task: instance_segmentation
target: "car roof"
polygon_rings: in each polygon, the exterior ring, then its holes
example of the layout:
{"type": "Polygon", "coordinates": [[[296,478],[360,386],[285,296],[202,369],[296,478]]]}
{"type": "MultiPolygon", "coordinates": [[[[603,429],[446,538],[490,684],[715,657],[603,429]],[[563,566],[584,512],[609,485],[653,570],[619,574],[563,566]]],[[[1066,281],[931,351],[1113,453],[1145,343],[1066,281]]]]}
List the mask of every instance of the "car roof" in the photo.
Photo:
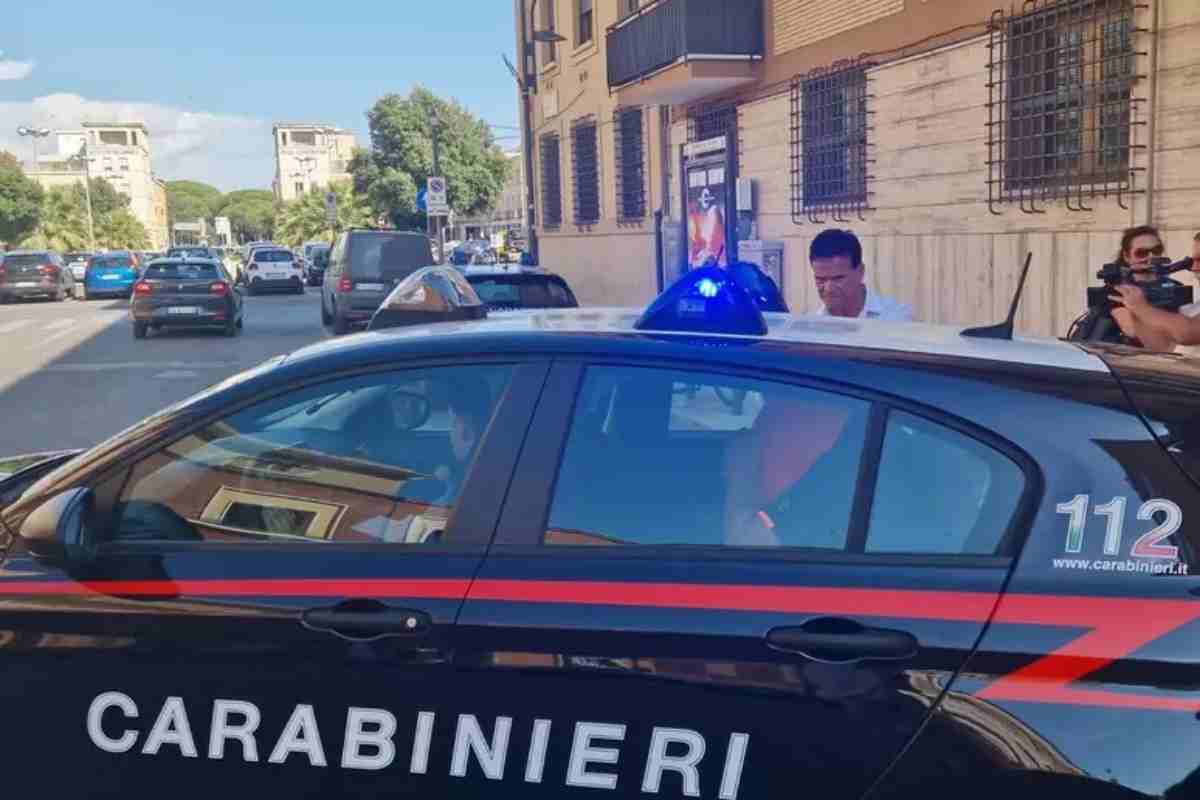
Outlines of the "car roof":
{"type": "Polygon", "coordinates": [[[462,268],[465,276],[469,279],[473,277],[512,276],[540,276],[558,278],[562,276],[539,267],[535,267],[516,265],[467,265],[462,268]]]}
{"type": "MultiPolygon", "coordinates": [[[[765,347],[809,346],[845,348],[930,357],[947,357],[1100,373],[1110,372],[1101,358],[1074,344],[1049,337],[1016,336],[1011,340],[964,337],[961,326],[776,313],[764,314],[769,333],[760,336],[636,330],[635,325],[643,312],[642,308],[594,307],[589,308],[492,312],[483,320],[392,328],[310,345],[291,354],[285,362],[348,358],[361,348],[363,361],[386,360],[388,353],[420,346],[452,345],[451,339],[483,340],[488,351],[534,351],[547,345],[552,350],[574,343],[594,349],[600,340],[616,341],[668,342],[698,350],[715,349],[694,347],[700,341],[755,344],[765,347]]],[[[721,348],[733,355],[745,348],[721,348]]]]}
{"type": "Polygon", "coordinates": [[[11,250],[0,253],[0,255],[6,256],[27,255],[57,254],[59,252],[57,251],[45,249],[40,250],[24,249],[19,249],[15,250],[11,250]]]}

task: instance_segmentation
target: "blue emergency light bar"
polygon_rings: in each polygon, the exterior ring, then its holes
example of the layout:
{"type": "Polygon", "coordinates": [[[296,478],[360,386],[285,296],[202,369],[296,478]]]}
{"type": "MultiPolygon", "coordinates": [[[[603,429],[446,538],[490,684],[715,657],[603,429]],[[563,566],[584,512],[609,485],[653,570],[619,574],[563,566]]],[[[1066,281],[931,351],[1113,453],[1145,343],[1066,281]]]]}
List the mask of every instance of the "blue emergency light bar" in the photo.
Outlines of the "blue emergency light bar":
{"type": "Polygon", "coordinates": [[[645,331],[661,331],[715,334],[766,335],[768,328],[756,298],[726,270],[718,267],[701,267],[688,272],[663,292],[646,310],[635,325],[635,329],[645,331]]]}

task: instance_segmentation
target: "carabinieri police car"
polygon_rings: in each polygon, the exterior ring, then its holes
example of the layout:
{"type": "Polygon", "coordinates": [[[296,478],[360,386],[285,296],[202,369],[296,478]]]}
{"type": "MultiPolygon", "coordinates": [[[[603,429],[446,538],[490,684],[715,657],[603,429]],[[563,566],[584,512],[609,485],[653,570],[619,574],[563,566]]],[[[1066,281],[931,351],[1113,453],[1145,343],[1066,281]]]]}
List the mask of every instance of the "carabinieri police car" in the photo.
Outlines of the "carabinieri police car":
{"type": "Polygon", "coordinates": [[[764,798],[1017,798],[1035,800],[1200,797],[1200,551],[1188,525],[1200,516],[1196,366],[1174,357],[1046,340],[967,334],[956,328],[764,313],[727,272],[707,268],[690,273],[643,312],[607,309],[517,313],[361,334],[278,357],[151,417],[92,449],[7,478],[0,544],[0,779],[11,797],[764,798]]]}

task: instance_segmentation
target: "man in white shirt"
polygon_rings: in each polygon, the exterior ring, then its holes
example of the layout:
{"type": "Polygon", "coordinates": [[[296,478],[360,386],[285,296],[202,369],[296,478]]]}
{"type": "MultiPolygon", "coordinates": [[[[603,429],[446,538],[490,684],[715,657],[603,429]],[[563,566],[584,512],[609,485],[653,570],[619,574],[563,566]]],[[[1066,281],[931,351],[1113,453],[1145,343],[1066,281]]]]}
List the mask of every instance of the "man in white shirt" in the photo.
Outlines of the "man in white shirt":
{"type": "Polygon", "coordinates": [[[872,318],[897,321],[913,321],[912,307],[874,292],[866,286],[861,244],[855,235],[848,230],[828,229],[815,236],[810,248],[810,260],[818,293],[823,303],[817,314],[854,318],[872,318]]]}

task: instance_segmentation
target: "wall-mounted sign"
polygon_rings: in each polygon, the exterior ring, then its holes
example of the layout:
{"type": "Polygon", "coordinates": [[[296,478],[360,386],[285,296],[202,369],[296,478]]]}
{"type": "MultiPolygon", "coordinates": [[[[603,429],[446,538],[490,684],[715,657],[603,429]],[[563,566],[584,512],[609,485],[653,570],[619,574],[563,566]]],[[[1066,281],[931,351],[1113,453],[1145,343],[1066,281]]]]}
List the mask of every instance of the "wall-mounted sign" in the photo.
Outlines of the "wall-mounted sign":
{"type": "Polygon", "coordinates": [[[694,158],[705,155],[716,153],[725,149],[727,145],[726,136],[720,136],[700,141],[687,143],[683,147],[683,155],[687,158],[694,158]]]}

